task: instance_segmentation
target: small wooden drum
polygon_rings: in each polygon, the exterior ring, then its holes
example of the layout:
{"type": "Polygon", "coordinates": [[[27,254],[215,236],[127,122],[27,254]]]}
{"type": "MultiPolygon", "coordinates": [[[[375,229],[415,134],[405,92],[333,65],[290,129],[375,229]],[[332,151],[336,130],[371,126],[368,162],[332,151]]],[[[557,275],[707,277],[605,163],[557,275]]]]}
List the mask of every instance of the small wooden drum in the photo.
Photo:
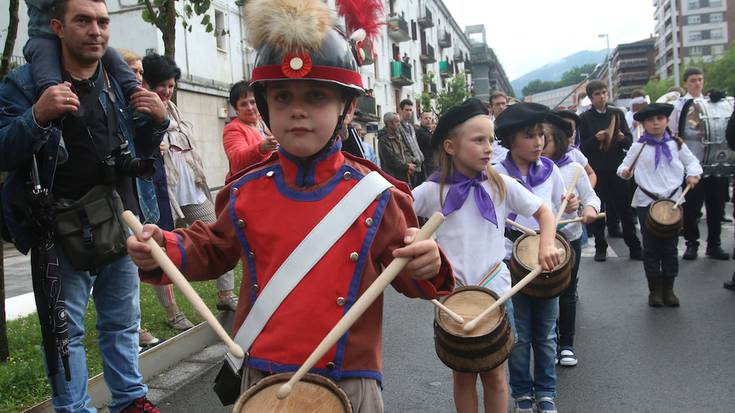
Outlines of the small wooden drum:
{"type": "Polygon", "coordinates": [[[289,396],[280,401],[276,396],[279,388],[289,380],[293,373],[282,373],[269,376],[261,380],[238,398],[232,413],[353,413],[352,406],[346,394],[334,383],[325,377],[313,374],[306,374],[299,382],[295,384],[289,396]]]}
{"type": "MultiPolygon", "coordinates": [[[[575,257],[570,244],[562,234],[557,233],[555,242],[556,248],[563,251],[560,264],[550,272],[543,272],[522,289],[522,293],[534,298],[547,299],[559,296],[569,285],[575,257]]],[[[517,239],[513,246],[513,251],[509,267],[513,285],[517,283],[532,271],[538,264],[538,256],[540,235],[524,234],[517,239]]]]}
{"type": "Polygon", "coordinates": [[[674,209],[671,208],[675,205],[674,201],[667,199],[660,199],[652,203],[649,207],[648,215],[645,222],[646,228],[655,236],[659,238],[674,238],[678,236],[683,226],[683,209],[681,205],[674,209]]]}
{"type": "MultiPolygon", "coordinates": [[[[491,370],[499,366],[507,359],[514,344],[514,337],[503,305],[488,316],[475,328],[471,334],[465,333],[462,325],[456,322],[444,312],[437,308],[435,313],[434,328],[434,337],[436,353],[440,360],[451,369],[461,372],[481,372],[491,370]]],[[[470,321],[498,299],[498,295],[488,289],[477,286],[465,286],[455,290],[444,300],[443,304],[463,317],[466,321],[470,321]]]]}

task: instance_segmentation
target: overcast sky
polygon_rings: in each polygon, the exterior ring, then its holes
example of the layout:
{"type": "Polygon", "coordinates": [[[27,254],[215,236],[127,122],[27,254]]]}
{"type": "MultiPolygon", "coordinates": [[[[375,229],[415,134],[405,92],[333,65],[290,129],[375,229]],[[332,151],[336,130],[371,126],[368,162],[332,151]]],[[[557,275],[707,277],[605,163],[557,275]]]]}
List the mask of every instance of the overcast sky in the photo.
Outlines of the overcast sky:
{"type": "Polygon", "coordinates": [[[648,38],[653,31],[654,24],[652,0],[443,0],[460,26],[485,24],[488,43],[495,51],[509,79],[513,80],[538,67],[582,50],[601,50],[606,48],[606,38],[598,38],[599,34],[609,33],[611,50],[619,43],[627,43],[648,38]]]}

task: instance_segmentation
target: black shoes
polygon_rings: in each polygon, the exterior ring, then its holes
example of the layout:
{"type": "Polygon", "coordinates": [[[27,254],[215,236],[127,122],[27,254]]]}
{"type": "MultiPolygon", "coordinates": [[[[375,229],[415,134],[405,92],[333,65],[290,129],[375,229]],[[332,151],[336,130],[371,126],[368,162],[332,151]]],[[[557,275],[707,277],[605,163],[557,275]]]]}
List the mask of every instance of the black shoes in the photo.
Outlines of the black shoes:
{"type": "Polygon", "coordinates": [[[643,255],[641,247],[636,249],[630,249],[629,259],[641,261],[643,260],[643,255]]]}
{"type": "Polygon", "coordinates": [[[606,261],[606,250],[596,250],[594,257],[594,261],[598,262],[602,262],[606,261]]]}
{"type": "Polygon", "coordinates": [[[662,280],[663,290],[663,302],[665,306],[672,307],[679,307],[680,303],[678,297],[674,294],[673,290],[675,278],[665,278],[662,280]]]}
{"type": "Polygon", "coordinates": [[[661,307],[664,305],[663,298],[663,280],[660,278],[647,278],[649,290],[648,305],[652,307],[661,307]]]}
{"type": "Polygon", "coordinates": [[[735,273],[734,273],[732,278],[730,281],[726,281],[723,286],[726,289],[733,291],[735,291],[735,273]]]}
{"type": "Polygon", "coordinates": [[[706,255],[711,258],[719,260],[729,260],[730,256],[722,249],[720,245],[708,245],[706,251],[706,255]]]}
{"type": "Polygon", "coordinates": [[[682,257],[683,259],[688,260],[694,260],[697,258],[698,254],[698,250],[699,244],[696,242],[687,242],[686,245],[686,249],[682,257]]]}

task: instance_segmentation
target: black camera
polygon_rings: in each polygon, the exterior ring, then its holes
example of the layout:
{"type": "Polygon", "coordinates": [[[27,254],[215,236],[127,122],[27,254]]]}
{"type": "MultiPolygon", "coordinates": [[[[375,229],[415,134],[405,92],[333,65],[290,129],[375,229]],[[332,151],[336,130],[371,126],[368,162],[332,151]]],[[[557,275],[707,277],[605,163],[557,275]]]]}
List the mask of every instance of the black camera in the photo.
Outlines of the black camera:
{"type": "Polygon", "coordinates": [[[147,179],[153,175],[154,171],[154,158],[143,159],[139,158],[133,158],[126,142],[114,149],[106,156],[102,162],[102,172],[104,181],[108,183],[116,183],[119,177],[137,177],[147,179]]]}

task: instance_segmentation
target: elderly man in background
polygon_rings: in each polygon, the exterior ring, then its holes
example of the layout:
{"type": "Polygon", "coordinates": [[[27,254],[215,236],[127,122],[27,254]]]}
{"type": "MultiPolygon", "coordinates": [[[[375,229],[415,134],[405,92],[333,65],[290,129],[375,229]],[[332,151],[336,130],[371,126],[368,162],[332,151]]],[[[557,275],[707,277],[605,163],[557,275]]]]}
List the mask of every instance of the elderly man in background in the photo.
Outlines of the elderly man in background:
{"type": "Polygon", "coordinates": [[[407,150],[406,155],[410,162],[416,165],[416,171],[411,175],[411,179],[409,183],[412,188],[417,186],[425,180],[425,172],[422,168],[424,161],[424,156],[417,141],[416,134],[413,123],[414,113],[412,100],[404,99],[399,103],[401,123],[400,124],[403,136],[404,144],[407,150]]]}
{"type": "Polygon", "coordinates": [[[387,112],[383,117],[383,121],[385,125],[378,133],[378,151],[382,170],[399,180],[404,181],[410,184],[412,176],[417,172],[417,165],[409,160],[404,142],[401,124],[399,116],[394,112],[387,112]]]}

